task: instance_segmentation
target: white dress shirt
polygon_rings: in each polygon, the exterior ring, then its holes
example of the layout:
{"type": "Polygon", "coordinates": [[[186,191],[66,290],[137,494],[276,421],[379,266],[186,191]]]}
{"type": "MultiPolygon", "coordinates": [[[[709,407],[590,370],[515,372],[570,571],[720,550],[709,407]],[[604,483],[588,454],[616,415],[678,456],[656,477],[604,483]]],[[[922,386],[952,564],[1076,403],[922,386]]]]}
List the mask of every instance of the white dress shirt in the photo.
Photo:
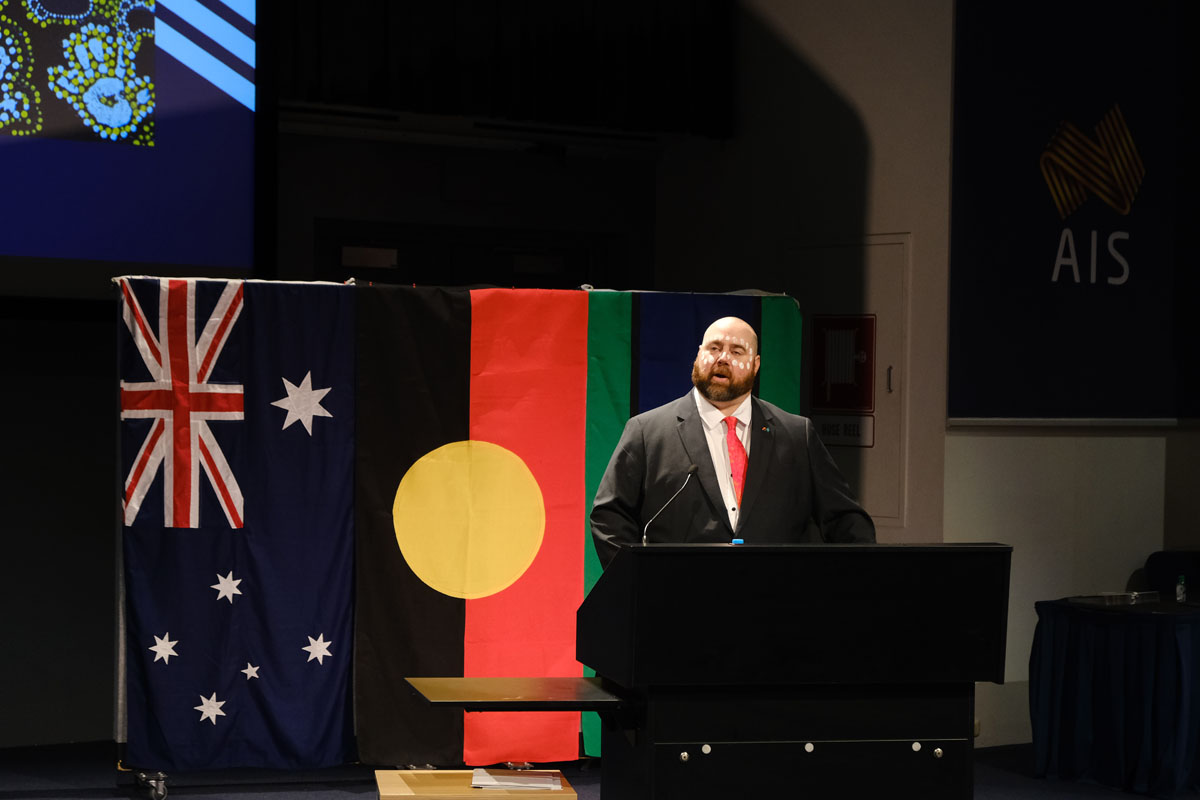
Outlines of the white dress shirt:
{"type": "Polygon", "coordinates": [[[731,526],[736,532],[740,508],[736,497],[727,445],[727,427],[723,420],[727,416],[737,417],[737,433],[745,449],[748,461],[750,446],[751,403],[749,394],[732,414],[725,413],[715,407],[694,388],[693,393],[703,425],[712,461],[718,480],[724,504],[728,511],[731,526]]]}

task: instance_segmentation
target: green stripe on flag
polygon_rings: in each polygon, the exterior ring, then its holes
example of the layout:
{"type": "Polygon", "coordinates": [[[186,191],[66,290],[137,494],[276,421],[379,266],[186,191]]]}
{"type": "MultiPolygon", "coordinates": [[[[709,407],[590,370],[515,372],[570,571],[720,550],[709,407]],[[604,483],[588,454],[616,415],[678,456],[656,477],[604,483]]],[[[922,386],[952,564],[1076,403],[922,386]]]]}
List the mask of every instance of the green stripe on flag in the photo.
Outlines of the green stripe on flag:
{"type": "MultiPolygon", "coordinates": [[[[590,292],[588,308],[588,347],[587,420],[585,462],[585,508],[589,511],[598,486],[630,414],[632,294],[623,292],[590,292]]],[[[582,722],[584,754],[600,755],[601,722],[597,713],[584,713],[582,722]]],[[[584,580],[585,597],[601,575],[602,569],[594,550],[589,527],[585,517],[584,534],[586,542],[584,580]]],[[[585,675],[594,675],[594,670],[585,667],[585,675]]]]}
{"type": "Polygon", "coordinates": [[[761,300],[761,329],[760,334],[762,362],[759,378],[759,392],[762,399],[772,403],[793,414],[799,414],[801,406],[801,370],[802,316],[794,299],[786,296],[763,296],[761,300]]]}
{"type": "MultiPolygon", "coordinates": [[[[588,384],[585,465],[585,505],[588,509],[626,422],[633,412],[630,405],[633,358],[633,292],[591,292],[589,296],[588,319],[588,384]]],[[[759,391],[762,398],[792,413],[800,412],[802,316],[793,297],[761,297],[761,348],[765,354],[759,380],[759,391]]],[[[597,713],[585,713],[582,720],[583,752],[588,755],[600,755],[601,726],[597,713]]],[[[586,539],[584,585],[585,595],[600,577],[602,570],[594,551],[589,528],[585,519],[584,532],[586,539]]],[[[585,666],[586,676],[595,672],[585,666]]]]}

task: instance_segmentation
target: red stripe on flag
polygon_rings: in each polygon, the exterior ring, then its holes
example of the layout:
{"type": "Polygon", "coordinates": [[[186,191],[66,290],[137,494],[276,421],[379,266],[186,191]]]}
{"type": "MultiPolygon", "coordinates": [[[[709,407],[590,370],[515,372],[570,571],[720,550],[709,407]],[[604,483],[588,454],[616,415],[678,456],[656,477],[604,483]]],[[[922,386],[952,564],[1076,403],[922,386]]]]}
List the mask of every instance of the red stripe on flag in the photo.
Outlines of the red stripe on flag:
{"type": "MultiPolygon", "coordinates": [[[[187,410],[194,413],[241,414],[244,410],[243,396],[238,386],[236,391],[200,391],[188,393],[187,410]]],[[[174,411],[179,393],[175,386],[171,390],[147,389],[130,389],[122,388],[120,392],[122,411],[174,411]]]]}
{"type": "Polygon", "coordinates": [[[192,379],[191,356],[188,333],[192,321],[189,315],[188,293],[191,289],[188,282],[183,280],[171,280],[169,284],[167,325],[168,335],[167,349],[173,395],[172,440],[171,444],[173,485],[172,497],[173,519],[172,527],[185,528],[192,525],[192,473],[190,385],[192,379]]]}
{"type": "MultiPolygon", "coordinates": [[[[466,602],[464,634],[464,677],[577,676],[583,674],[575,656],[575,613],[583,594],[584,459],[587,363],[587,294],[583,292],[493,289],[472,291],[470,438],[502,445],[523,459],[541,488],[547,518],[542,546],[529,569],[512,586],[491,596],[466,602]]],[[[464,763],[477,765],[513,760],[551,762],[578,758],[579,713],[512,712],[464,715],[464,763]]]]}
{"type": "Polygon", "coordinates": [[[147,465],[153,456],[154,450],[160,437],[165,429],[165,424],[162,418],[154,420],[150,434],[147,438],[140,457],[139,461],[130,475],[126,489],[125,501],[127,505],[132,499],[137,489],[147,465]]]}
{"type": "Polygon", "coordinates": [[[212,484],[218,493],[222,504],[228,514],[232,527],[237,528],[243,527],[243,521],[238,513],[237,506],[220,471],[213,457],[204,442],[203,437],[198,437],[197,442],[202,456],[207,466],[212,484]]]}

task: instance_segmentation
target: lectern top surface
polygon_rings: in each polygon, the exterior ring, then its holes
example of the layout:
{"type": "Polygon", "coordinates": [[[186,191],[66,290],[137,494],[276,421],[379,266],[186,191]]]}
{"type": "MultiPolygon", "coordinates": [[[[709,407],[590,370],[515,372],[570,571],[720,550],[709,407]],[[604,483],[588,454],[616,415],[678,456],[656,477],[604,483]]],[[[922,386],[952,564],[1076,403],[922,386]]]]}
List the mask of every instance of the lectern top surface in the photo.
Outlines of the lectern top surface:
{"type": "Polygon", "coordinates": [[[467,710],[612,710],[623,704],[621,698],[603,689],[599,678],[567,677],[515,678],[409,677],[406,681],[432,704],[461,707],[467,710]]]}
{"type": "Polygon", "coordinates": [[[800,551],[810,552],[879,551],[899,551],[961,552],[972,550],[1012,550],[1011,545],[988,542],[922,543],[828,543],[762,544],[746,543],[742,544],[720,543],[650,543],[643,545],[632,545],[628,549],[658,552],[695,552],[707,550],[718,551],[740,550],[793,552],[800,551]]]}

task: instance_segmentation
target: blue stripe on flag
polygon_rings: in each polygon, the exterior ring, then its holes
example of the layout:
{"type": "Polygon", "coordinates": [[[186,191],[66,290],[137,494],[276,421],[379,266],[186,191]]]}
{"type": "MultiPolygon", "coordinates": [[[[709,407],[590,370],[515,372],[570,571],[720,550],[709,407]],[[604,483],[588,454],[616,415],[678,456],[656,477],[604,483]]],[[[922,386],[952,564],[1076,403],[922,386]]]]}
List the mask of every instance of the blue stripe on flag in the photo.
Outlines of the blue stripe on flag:
{"type": "Polygon", "coordinates": [[[707,294],[645,293],[639,296],[639,339],[636,345],[634,369],[638,372],[636,413],[650,410],[680,397],[691,389],[691,370],[703,332],[715,320],[724,316],[738,316],[757,328],[758,298],[751,296],[707,294]]]}

